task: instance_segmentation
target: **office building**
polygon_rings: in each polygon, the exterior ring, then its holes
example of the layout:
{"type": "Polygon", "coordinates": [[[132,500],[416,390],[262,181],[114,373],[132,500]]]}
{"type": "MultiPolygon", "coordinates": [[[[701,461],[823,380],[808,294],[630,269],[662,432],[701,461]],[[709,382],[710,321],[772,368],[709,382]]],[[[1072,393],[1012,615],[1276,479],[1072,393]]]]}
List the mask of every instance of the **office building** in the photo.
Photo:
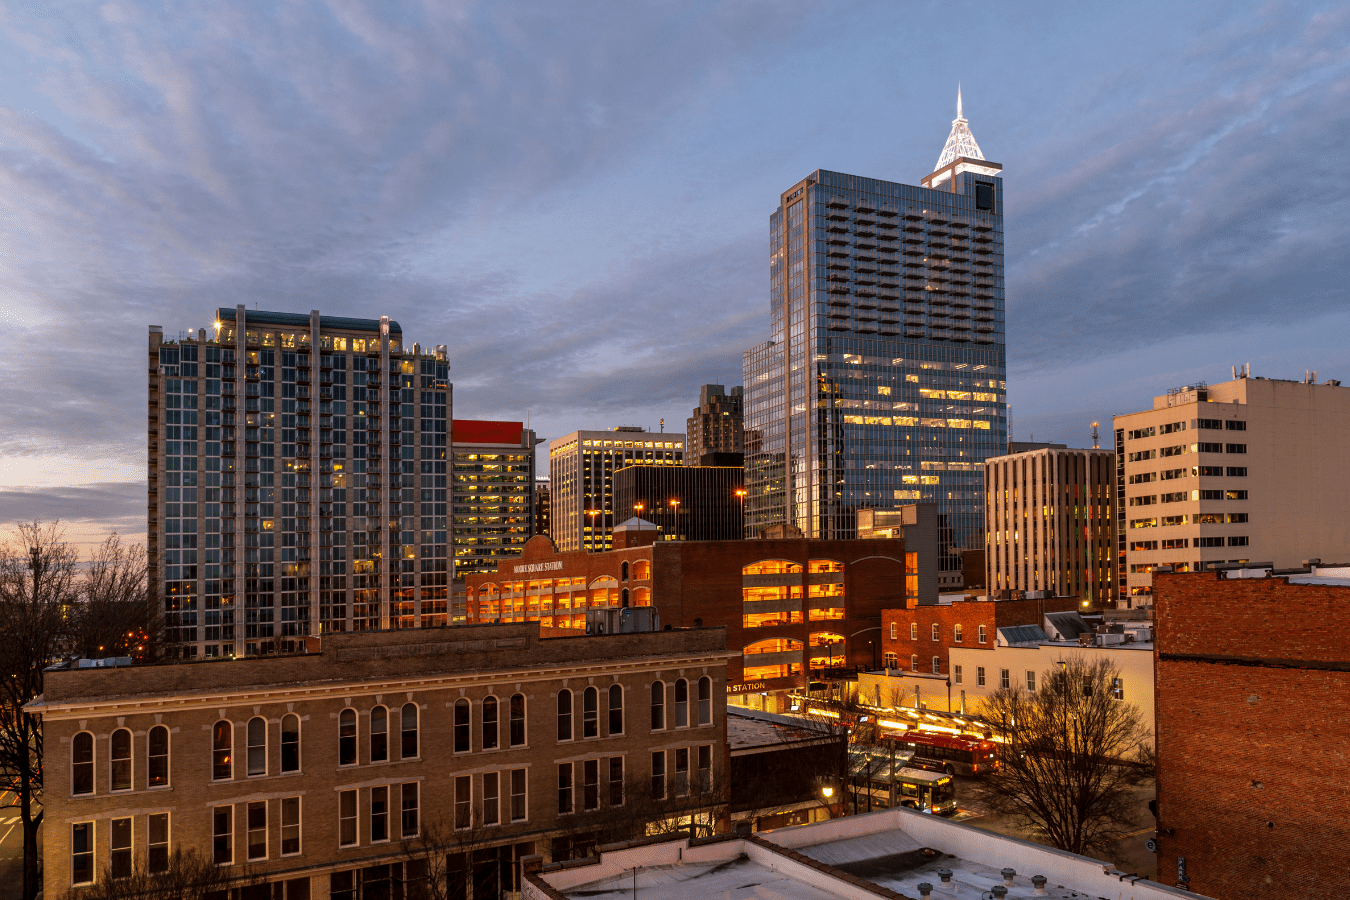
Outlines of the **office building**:
{"type": "Polygon", "coordinates": [[[704,456],[710,454],[742,454],[744,450],[743,429],[743,389],[740,385],[727,388],[719,384],[711,384],[700,387],[699,406],[688,420],[686,432],[687,438],[686,459],[692,464],[704,464],[704,456]]]}
{"type": "Polygon", "coordinates": [[[42,716],[47,749],[43,856],[48,897],[138,868],[166,869],[176,848],[197,848],[234,878],[252,876],[265,887],[257,896],[290,898],[404,896],[435,854],[481,897],[507,896],[518,887],[518,860],[533,853],[559,860],[587,854],[604,829],[626,824],[641,833],[641,817],[675,815],[726,806],[725,634],[718,629],[542,638],[537,624],[323,636],[319,652],[231,662],[200,661],[117,669],[83,668],[47,672],[44,695],[26,709],[42,716]]]}
{"type": "Polygon", "coordinates": [[[1350,567],[1312,565],[1298,572],[1274,573],[1270,567],[1186,574],[1155,572],[1157,787],[1158,869],[1161,881],[1220,898],[1257,897],[1277,892],[1294,897],[1338,897],[1350,892],[1350,832],[1344,815],[1350,801],[1350,648],[1345,639],[1345,610],[1350,607],[1350,567]]]}
{"type": "Polygon", "coordinates": [[[243,306],[218,309],[214,331],[167,342],[159,326],[150,327],[148,361],[148,542],[150,591],[165,614],[165,638],[171,654],[187,658],[245,656],[292,649],[308,634],[439,625],[447,623],[447,439],[451,400],[446,349],[406,345],[398,322],[248,310],[243,306]]]}
{"type": "Polygon", "coordinates": [[[852,538],[855,509],[918,501],[938,503],[942,541],[940,573],[960,576],[962,549],[979,547],[983,539],[983,460],[1003,452],[1006,443],[1002,167],[985,160],[959,113],[935,171],[915,186],[819,170],[786,189],[770,219],[770,339],[744,353],[747,528],[753,534],[766,525],[795,524],[808,538],[852,538]]]}
{"type": "MultiPolygon", "coordinates": [[[[737,540],[742,538],[741,509],[744,498],[744,468],[736,465],[659,466],[635,465],[616,470],[613,477],[614,514],[620,519],[627,514],[652,522],[661,530],[663,539],[690,540],[737,540]]],[[[735,454],[707,454],[704,459],[737,458],[735,454]]]]}
{"type": "Polygon", "coordinates": [[[1226,383],[1189,385],[1156,397],[1150,410],[1115,417],[1117,579],[1121,606],[1148,605],[1154,568],[1167,563],[1176,571],[1198,571],[1217,563],[1262,562],[1286,569],[1312,558],[1341,558],[1350,542],[1350,391],[1335,380],[1317,384],[1312,374],[1303,382],[1243,376],[1226,383]]]}
{"type": "Polygon", "coordinates": [[[582,629],[589,610],[655,606],[663,627],[726,627],[728,650],[736,654],[728,664],[728,687],[735,703],[785,711],[787,691],[806,691],[810,681],[844,677],[843,671],[881,665],[881,610],[896,606],[902,591],[917,591],[920,561],[899,539],[874,541],[785,539],[714,541],[662,541],[654,528],[633,529],[634,544],[604,552],[560,551],[545,537],[532,538],[520,560],[504,563],[497,572],[466,577],[469,622],[519,622],[539,620],[545,627],[582,629]]]}
{"type": "Polygon", "coordinates": [[[551,510],[551,498],[549,478],[536,477],[535,484],[535,511],[533,531],[533,535],[546,535],[550,534],[551,510]]]}
{"type": "Polygon", "coordinates": [[[631,513],[615,510],[613,499],[613,473],[622,467],[635,465],[678,466],[684,463],[685,434],[651,433],[640,427],[621,426],[609,431],[577,431],[549,443],[550,477],[550,535],[560,550],[603,550],[611,546],[610,532],[615,525],[631,517],[631,513]]]}
{"type": "Polygon", "coordinates": [[[909,553],[916,553],[921,561],[916,592],[906,592],[905,601],[922,605],[937,604],[943,584],[937,569],[939,538],[937,505],[932,503],[918,503],[883,509],[861,509],[856,512],[857,537],[864,540],[902,538],[909,553]]]}
{"type": "Polygon", "coordinates": [[[1046,448],[995,457],[984,462],[987,589],[996,596],[1009,596],[1012,591],[1050,592],[1054,596],[1076,595],[1095,607],[1115,599],[1114,499],[1112,489],[1115,472],[1114,454],[1107,450],[1046,448]]]}
{"type": "Polygon", "coordinates": [[[452,532],[455,577],[469,573],[495,570],[498,561],[518,556],[531,535],[536,513],[534,449],[538,442],[534,434],[520,422],[502,421],[453,420],[451,437],[453,445],[452,532]]]}

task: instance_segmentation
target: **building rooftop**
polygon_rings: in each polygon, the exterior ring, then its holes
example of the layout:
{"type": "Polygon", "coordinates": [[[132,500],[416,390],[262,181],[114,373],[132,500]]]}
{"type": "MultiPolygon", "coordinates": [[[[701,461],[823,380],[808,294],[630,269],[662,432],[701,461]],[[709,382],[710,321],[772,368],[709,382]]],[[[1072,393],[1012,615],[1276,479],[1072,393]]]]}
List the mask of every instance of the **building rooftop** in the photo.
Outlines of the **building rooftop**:
{"type": "Polygon", "coordinates": [[[676,900],[696,896],[782,900],[919,898],[919,884],[930,884],[933,896],[989,897],[994,886],[1005,886],[1008,900],[1110,898],[1114,900],[1166,900],[1199,896],[1116,870],[1110,863],[1061,851],[900,808],[763,832],[691,842],[683,839],[602,848],[598,860],[550,866],[526,876],[524,898],[640,897],[650,900],[676,900]],[[1043,877],[1044,893],[1039,892],[1034,877],[1043,877]],[[944,870],[951,881],[944,885],[944,870]]]}
{"type": "Polygon", "coordinates": [[[816,728],[803,724],[802,720],[770,713],[728,706],[727,725],[727,736],[729,747],[733,755],[750,754],[759,751],[778,749],[803,742],[814,741],[825,742],[842,739],[843,735],[832,734],[826,725],[816,728]]]}
{"type": "MultiPolygon", "coordinates": [[[[310,316],[306,314],[253,310],[246,310],[246,322],[253,324],[306,328],[310,327],[310,316]]],[[[380,332],[380,320],[332,316],[320,316],[320,328],[325,329],[380,332]]],[[[222,307],[217,309],[216,320],[234,322],[236,314],[236,308],[222,307]]],[[[390,333],[402,334],[401,327],[396,321],[390,320],[389,325],[390,333]]]]}

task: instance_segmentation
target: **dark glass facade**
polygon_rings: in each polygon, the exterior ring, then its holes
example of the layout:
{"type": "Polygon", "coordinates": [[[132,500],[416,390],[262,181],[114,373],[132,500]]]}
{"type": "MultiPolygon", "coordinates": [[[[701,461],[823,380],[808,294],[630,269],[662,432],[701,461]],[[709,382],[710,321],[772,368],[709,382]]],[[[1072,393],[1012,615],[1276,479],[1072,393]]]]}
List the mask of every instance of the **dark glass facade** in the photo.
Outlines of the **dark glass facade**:
{"type": "Polygon", "coordinates": [[[644,465],[621,468],[613,474],[613,487],[616,515],[620,525],[627,517],[636,516],[658,525],[664,537],[685,540],[736,540],[742,536],[740,491],[744,488],[744,469],[738,466],[683,466],[657,467],[644,465]]]}
{"type": "Polygon", "coordinates": [[[856,509],[927,501],[938,504],[942,572],[960,572],[960,548],[983,546],[983,460],[1006,452],[1002,182],[992,164],[979,164],[985,171],[956,170],[938,189],[907,185],[819,170],[785,192],[770,219],[771,339],[744,354],[746,473],[745,529],[751,536],[767,525],[790,522],[811,538],[853,537],[856,509]]]}

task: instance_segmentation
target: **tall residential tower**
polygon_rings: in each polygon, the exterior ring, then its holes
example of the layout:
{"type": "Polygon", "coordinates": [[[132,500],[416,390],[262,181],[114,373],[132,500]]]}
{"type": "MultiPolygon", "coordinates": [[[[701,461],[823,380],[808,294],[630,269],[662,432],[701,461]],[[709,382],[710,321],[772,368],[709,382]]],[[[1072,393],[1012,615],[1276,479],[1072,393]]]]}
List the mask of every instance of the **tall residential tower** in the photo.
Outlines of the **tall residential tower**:
{"type": "Polygon", "coordinates": [[[819,170],[786,190],[770,220],[771,338],[744,353],[746,456],[746,527],[752,533],[775,523],[795,524],[807,537],[834,538],[854,535],[855,510],[923,501],[938,504],[942,572],[960,572],[960,548],[981,546],[983,527],[983,462],[1006,449],[1003,241],[1001,165],[985,161],[961,113],[958,95],[958,114],[934,172],[914,186],[819,170]]]}

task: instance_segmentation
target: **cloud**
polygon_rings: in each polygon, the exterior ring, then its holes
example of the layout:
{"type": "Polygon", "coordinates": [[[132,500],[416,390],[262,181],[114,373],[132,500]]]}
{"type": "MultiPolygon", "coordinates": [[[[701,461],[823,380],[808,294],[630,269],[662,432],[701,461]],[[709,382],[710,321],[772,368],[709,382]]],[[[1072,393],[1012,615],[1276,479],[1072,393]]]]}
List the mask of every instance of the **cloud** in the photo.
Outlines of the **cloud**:
{"type": "Polygon", "coordinates": [[[145,484],[112,482],[76,487],[35,489],[29,490],[0,488],[0,509],[4,510],[4,519],[0,527],[8,527],[20,522],[62,520],[68,522],[74,520],[104,523],[124,534],[144,532],[147,496],[145,484]]]}

